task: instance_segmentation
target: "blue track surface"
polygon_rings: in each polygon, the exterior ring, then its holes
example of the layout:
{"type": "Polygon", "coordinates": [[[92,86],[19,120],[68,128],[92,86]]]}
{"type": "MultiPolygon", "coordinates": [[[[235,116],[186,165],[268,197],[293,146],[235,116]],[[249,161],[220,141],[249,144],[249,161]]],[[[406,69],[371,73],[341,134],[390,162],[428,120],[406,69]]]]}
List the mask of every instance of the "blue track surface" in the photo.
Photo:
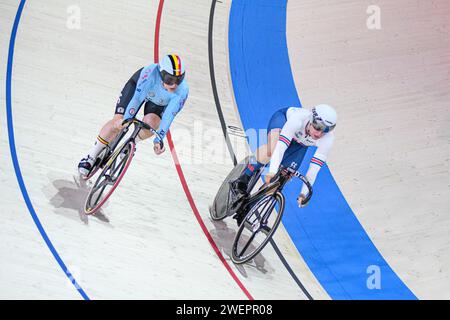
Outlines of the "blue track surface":
{"type": "MultiPolygon", "coordinates": [[[[320,283],[333,299],[417,299],[390,267],[369,238],[342,195],[327,166],[323,166],[314,186],[315,193],[309,207],[299,210],[295,200],[300,188],[299,181],[291,181],[284,190],[287,201],[283,223],[300,253],[320,283]],[[373,284],[373,270],[379,270],[381,288],[369,289],[368,284],[373,284]]],[[[301,106],[291,72],[286,42],[286,0],[233,0],[230,16],[229,43],[231,72],[235,97],[244,128],[265,129],[272,114],[278,109],[288,106],[301,106]]],[[[306,156],[301,171],[305,171],[314,150],[311,147],[306,156]]],[[[339,127],[335,132],[339,140],[339,127]]],[[[254,150],[258,147],[254,144],[250,146],[254,150]]]]}

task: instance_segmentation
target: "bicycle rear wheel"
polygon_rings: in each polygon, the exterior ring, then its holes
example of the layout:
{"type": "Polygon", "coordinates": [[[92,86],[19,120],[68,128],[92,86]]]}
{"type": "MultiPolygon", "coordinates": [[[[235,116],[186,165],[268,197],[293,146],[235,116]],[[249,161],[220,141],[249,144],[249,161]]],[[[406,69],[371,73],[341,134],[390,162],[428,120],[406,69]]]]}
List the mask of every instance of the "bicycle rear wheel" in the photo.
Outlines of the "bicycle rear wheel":
{"type": "Polygon", "coordinates": [[[242,173],[246,166],[248,162],[248,157],[242,161],[235,166],[229,173],[221,185],[216,195],[212,205],[210,207],[210,215],[213,220],[218,221],[223,219],[228,216],[229,200],[230,187],[229,182],[234,180],[238,178],[242,173]]]}
{"type": "Polygon", "coordinates": [[[87,197],[84,210],[86,214],[93,214],[100,209],[100,207],[104,204],[114,191],[122,179],[130,164],[133,158],[135,150],[135,142],[132,140],[128,140],[112,154],[90,191],[87,197]]]}
{"type": "Polygon", "coordinates": [[[240,226],[235,237],[232,247],[232,261],[237,264],[242,264],[252,259],[262,250],[272,237],[278,226],[281,221],[282,215],[284,211],[285,203],[284,197],[279,191],[273,194],[264,196],[264,197],[254,204],[247,214],[240,226]],[[279,212],[275,212],[277,208],[279,212]]]}

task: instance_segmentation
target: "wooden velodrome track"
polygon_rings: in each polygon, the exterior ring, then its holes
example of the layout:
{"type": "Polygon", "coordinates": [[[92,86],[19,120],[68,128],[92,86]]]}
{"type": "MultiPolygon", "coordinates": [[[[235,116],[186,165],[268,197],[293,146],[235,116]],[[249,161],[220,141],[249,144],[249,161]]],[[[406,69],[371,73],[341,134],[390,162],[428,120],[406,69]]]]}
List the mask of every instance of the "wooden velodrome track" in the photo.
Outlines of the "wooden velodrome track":
{"type": "MultiPolygon", "coordinates": [[[[189,204],[170,151],[156,158],[148,141],[139,144],[136,157],[120,186],[102,211],[96,217],[85,217],[81,211],[88,187],[76,178],[75,165],[91,146],[101,124],[112,115],[115,102],[124,83],[137,68],[153,62],[155,54],[155,30],[159,1],[112,2],[107,5],[79,0],[80,30],[67,27],[73,3],[69,1],[28,1],[23,6],[15,40],[11,79],[11,106],[15,150],[11,146],[11,129],[7,125],[7,112],[1,113],[0,185],[2,222],[0,226],[0,297],[8,299],[22,298],[93,299],[286,299],[329,298],[308,268],[283,229],[277,231],[275,241],[285,261],[269,246],[250,265],[234,266],[229,259],[230,246],[236,228],[233,220],[215,224],[209,219],[208,208],[221,181],[233,165],[223,138],[215,105],[218,97],[227,125],[242,127],[234,103],[229,73],[227,38],[230,1],[215,2],[211,35],[211,1],[164,1],[157,53],[176,52],[185,58],[190,94],[186,107],[171,127],[176,153],[192,199],[189,204]],[[56,261],[30,216],[30,212],[36,214],[56,252],[56,261]],[[210,77],[209,36],[212,40],[215,77],[218,96],[214,98],[210,77]],[[17,157],[23,182],[21,189],[11,159],[17,157]],[[61,262],[73,273],[77,285],[71,284],[61,262]]],[[[340,116],[338,136],[329,163],[338,183],[352,208],[379,250],[410,289],[420,298],[450,298],[449,276],[449,196],[450,140],[448,100],[449,64],[449,5],[443,1],[410,5],[405,2],[378,1],[382,14],[382,30],[368,30],[365,25],[367,5],[352,0],[344,5],[297,0],[288,3],[287,37],[292,70],[303,105],[308,107],[320,100],[335,104],[340,116]]],[[[18,9],[17,1],[3,0],[0,5],[2,59],[1,64],[2,84],[7,87],[8,59],[11,55],[11,34],[18,9]]],[[[245,140],[237,135],[230,135],[238,160],[248,152],[245,140]]],[[[1,94],[1,103],[7,106],[7,97],[1,94]]]]}

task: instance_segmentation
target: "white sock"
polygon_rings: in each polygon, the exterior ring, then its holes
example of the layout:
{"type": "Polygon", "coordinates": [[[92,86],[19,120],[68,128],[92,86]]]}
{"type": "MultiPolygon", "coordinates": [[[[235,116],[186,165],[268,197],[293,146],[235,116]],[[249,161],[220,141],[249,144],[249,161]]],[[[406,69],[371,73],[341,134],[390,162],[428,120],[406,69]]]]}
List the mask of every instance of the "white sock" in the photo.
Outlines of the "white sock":
{"type": "Polygon", "coordinates": [[[88,155],[95,160],[97,157],[103,149],[107,146],[108,142],[99,136],[98,136],[94,144],[94,145],[88,155]]]}

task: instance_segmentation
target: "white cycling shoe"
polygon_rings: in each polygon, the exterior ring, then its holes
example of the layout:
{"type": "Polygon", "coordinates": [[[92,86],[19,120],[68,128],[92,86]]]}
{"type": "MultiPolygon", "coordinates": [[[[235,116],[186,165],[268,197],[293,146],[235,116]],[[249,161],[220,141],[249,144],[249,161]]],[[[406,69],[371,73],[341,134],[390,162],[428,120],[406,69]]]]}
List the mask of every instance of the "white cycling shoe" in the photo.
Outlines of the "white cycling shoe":
{"type": "Polygon", "coordinates": [[[88,156],[82,159],[78,165],[78,172],[82,175],[87,176],[91,170],[93,163],[94,165],[95,160],[88,155],[88,156]]]}

